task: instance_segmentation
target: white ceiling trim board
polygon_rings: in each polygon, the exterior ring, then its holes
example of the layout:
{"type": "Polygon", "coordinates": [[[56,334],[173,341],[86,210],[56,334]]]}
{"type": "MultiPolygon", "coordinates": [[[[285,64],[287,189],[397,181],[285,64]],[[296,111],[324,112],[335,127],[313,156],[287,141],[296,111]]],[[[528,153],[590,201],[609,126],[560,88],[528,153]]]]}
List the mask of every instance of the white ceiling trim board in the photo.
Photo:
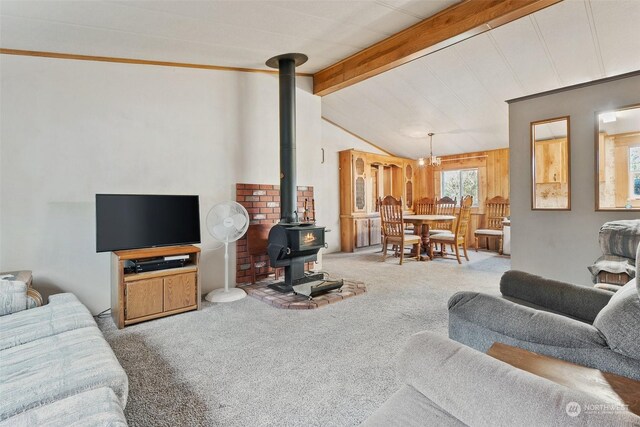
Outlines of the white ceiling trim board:
{"type": "Polygon", "coordinates": [[[503,51],[500,47],[495,38],[491,32],[486,33],[495,49],[499,54],[505,64],[511,72],[514,79],[518,85],[522,93],[526,94],[527,92],[524,84],[515,71],[515,70],[503,51]]]}
{"type": "Polygon", "coordinates": [[[553,71],[559,86],[565,86],[566,84],[561,77],[559,73],[555,63],[550,52],[549,47],[547,43],[536,19],[534,15],[528,15],[529,18],[532,24],[537,35],[538,39],[542,46],[545,53],[547,59],[553,71]]]}
{"type": "Polygon", "coordinates": [[[475,70],[461,54],[457,49],[453,49],[454,54],[456,55],[472,77],[488,96],[487,96],[497,108],[499,103],[505,100],[498,100],[492,95],[492,91],[482,82],[479,76],[475,70]]]}
{"type": "MultiPolygon", "coordinates": [[[[306,16],[310,18],[322,20],[326,22],[334,23],[339,24],[348,24],[349,26],[357,28],[361,30],[370,32],[377,33],[381,39],[388,37],[392,35],[392,33],[387,32],[357,24],[352,22],[347,21],[338,19],[331,19],[320,16],[302,12],[296,10],[294,12],[302,16],[306,16]]],[[[272,7],[282,10],[291,11],[292,9],[280,6],[276,4],[272,7]]],[[[369,46],[367,45],[358,46],[358,49],[363,49],[369,46]]],[[[344,44],[346,46],[351,46],[348,44],[344,44]]]]}
{"type": "Polygon", "coordinates": [[[603,58],[602,56],[600,42],[597,34],[597,30],[595,22],[591,5],[591,0],[586,0],[584,3],[585,10],[587,14],[589,26],[590,28],[592,41],[597,61],[600,71],[600,78],[606,77],[606,72],[603,58]]]}
{"type": "Polygon", "coordinates": [[[404,14],[413,18],[416,18],[416,24],[419,20],[423,20],[427,17],[423,16],[411,12],[404,9],[400,7],[391,5],[381,0],[376,0],[375,3],[385,7],[396,12],[404,14]]]}

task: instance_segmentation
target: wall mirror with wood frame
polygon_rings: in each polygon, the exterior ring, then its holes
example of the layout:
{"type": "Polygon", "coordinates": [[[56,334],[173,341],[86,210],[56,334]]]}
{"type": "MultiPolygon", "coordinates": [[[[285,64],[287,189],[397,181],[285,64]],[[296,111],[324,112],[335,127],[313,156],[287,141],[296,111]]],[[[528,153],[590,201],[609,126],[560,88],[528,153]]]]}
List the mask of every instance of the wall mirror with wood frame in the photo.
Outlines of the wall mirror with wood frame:
{"type": "Polygon", "coordinates": [[[596,210],[633,210],[640,211],[640,104],[596,113],[596,210]]]}
{"type": "Polygon", "coordinates": [[[532,182],[532,210],[570,210],[571,206],[570,169],[570,129],[569,116],[531,122],[532,182]]]}

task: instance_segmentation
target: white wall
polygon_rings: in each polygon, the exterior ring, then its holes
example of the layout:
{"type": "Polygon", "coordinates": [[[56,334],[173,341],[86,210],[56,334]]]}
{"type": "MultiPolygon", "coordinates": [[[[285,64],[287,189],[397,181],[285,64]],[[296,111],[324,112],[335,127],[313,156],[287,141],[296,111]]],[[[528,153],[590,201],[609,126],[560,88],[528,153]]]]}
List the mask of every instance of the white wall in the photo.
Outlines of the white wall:
{"type": "MultiPolygon", "coordinates": [[[[62,291],[73,292],[95,313],[109,307],[109,253],[95,254],[94,193],[199,194],[202,220],[213,203],[234,199],[236,182],[278,184],[278,80],[276,75],[80,61],[0,55],[0,207],[0,270],[31,269],[34,273],[34,284],[47,294],[62,291]]],[[[338,190],[325,176],[337,175],[337,167],[320,163],[322,134],[320,98],[311,94],[311,78],[299,78],[297,94],[298,152],[298,184],[316,186],[318,219],[329,222],[338,199],[338,190]]],[[[202,276],[204,292],[223,285],[223,255],[203,228],[202,276]]],[[[232,252],[230,269],[235,272],[235,256],[232,252]]],[[[333,147],[331,138],[325,147],[333,147]]]]}
{"type": "Polygon", "coordinates": [[[591,285],[591,277],[586,268],[601,254],[598,242],[598,230],[604,222],[622,219],[640,219],[640,212],[595,212],[595,112],[640,103],[640,75],[636,76],[514,102],[510,104],[509,112],[510,134],[510,162],[512,234],[512,267],[548,277],[586,285],[591,285]],[[571,198],[572,211],[531,211],[531,178],[529,128],[529,122],[570,115],[571,198]]]}
{"type": "Polygon", "coordinates": [[[325,150],[325,162],[321,167],[321,173],[323,177],[323,185],[316,192],[317,205],[322,206],[322,210],[318,217],[318,223],[324,225],[330,230],[325,239],[329,246],[326,252],[340,251],[340,217],[339,194],[339,156],[337,152],[348,149],[355,149],[380,154],[384,154],[381,150],[355,137],[329,122],[322,120],[322,146],[325,150]]]}

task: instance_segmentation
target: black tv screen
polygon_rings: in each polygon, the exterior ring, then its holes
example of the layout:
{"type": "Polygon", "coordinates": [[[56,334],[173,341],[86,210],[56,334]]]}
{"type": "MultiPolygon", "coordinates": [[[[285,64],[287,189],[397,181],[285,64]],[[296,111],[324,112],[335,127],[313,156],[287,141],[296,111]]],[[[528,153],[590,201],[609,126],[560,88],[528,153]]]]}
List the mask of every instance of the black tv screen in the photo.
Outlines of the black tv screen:
{"type": "Polygon", "coordinates": [[[162,246],[200,243],[199,198],[193,195],[147,195],[113,194],[96,194],[96,244],[97,252],[101,252],[162,246]]]}

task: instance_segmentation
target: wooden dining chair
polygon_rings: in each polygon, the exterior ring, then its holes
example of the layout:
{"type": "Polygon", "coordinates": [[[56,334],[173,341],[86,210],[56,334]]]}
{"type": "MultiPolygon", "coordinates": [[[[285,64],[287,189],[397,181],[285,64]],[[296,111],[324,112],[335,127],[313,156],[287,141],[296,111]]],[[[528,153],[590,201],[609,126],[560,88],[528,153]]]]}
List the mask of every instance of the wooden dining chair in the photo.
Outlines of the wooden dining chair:
{"type": "Polygon", "coordinates": [[[457,217],[457,221],[455,227],[455,233],[447,232],[435,234],[430,239],[430,252],[433,253],[433,245],[440,244],[441,248],[440,254],[444,257],[445,253],[444,249],[445,245],[453,245],[457,261],[461,264],[459,248],[462,247],[464,255],[468,262],[467,245],[466,237],[471,215],[471,207],[474,199],[470,195],[464,197],[461,202],[460,210],[457,217]]]}
{"type": "Polygon", "coordinates": [[[509,216],[509,211],[510,205],[509,200],[499,196],[486,200],[486,213],[485,228],[478,229],[474,232],[475,240],[475,250],[478,251],[480,237],[486,237],[487,249],[489,248],[489,238],[495,238],[499,239],[498,251],[501,255],[503,252],[503,226],[502,222],[505,217],[509,216]]]}
{"type": "MultiPolygon", "coordinates": [[[[435,215],[455,215],[457,200],[457,198],[452,199],[449,197],[445,196],[435,202],[435,215]]],[[[445,232],[451,233],[453,230],[453,223],[449,222],[450,223],[439,223],[434,225],[430,230],[430,235],[445,232]]]]}
{"type": "Polygon", "coordinates": [[[421,236],[415,235],[408,235],[404,233],[403,209],[402,198],[396,199],[392,196],[388,196],[379,199],[380,213],[382,225],[383,241],[383,262],[386,258],[389,243],[394,245],[399,249],[400,260],[399,265],[403,264],[405,246],[412,245],[416,253],[416,258],[420,261],[420,254],[421,236]]]}
{"type": "MultiPolygon", "coordinates": [[[[432,198],[426,197],[422,198],[414,203],[414,213],[417,215],[431,215],[435,213],[435,200],[432,198]]],[[[414,233],[415,226],[412,224],[405,224],[405,232],[410,234],[414,233]]]]}
{"type": "Polygon", "coordinates": [[[435,214],[435,201],[433,198],[425,197],[415,202],[414,207],[415,214],[420,215],[430,215],[435,214]]]}
{"type": "MultiPolygon", "coordinates": [[[[435,201],[434,208],[434,214],[439,215],[448,215],[455,216],[456,214],[457,197],[453,199],[447,196],[445,196],[440,199],[435,201]]],[[[455,221],[453,222],[449,222],[437,223],[430,227],[429,232],[429,236],[435,235],[441,233],[452,233],[455,225],[455,221]]]]}

